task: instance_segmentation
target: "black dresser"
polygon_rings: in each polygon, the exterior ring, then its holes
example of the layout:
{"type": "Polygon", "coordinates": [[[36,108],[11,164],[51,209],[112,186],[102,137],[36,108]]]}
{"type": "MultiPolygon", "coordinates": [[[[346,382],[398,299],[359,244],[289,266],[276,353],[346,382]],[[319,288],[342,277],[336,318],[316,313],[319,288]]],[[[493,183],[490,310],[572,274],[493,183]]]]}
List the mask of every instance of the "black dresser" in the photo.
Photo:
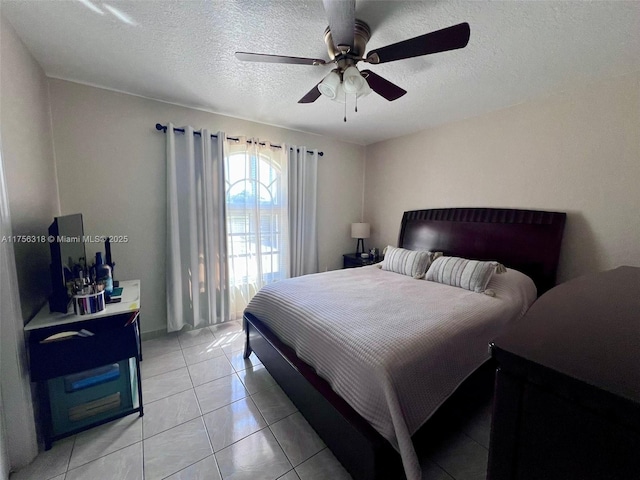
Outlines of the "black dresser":
{"type": "Polygon", "coordinates": [[[508,328],[491,346],[492,355],[499,365],[496,377],[488,472],[488,480],[625,480],[640,479],[640,267],[621,267],[616,269],[575,279],[551,289],[537,301],[523,318],[508,328]]]}

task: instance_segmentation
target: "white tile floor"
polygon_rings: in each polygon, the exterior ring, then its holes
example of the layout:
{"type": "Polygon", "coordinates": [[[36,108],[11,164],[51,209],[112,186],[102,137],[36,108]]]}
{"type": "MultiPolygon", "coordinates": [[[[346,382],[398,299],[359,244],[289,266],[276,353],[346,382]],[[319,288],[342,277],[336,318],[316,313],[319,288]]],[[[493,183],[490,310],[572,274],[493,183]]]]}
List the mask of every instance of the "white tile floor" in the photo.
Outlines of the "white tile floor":
{"type": "MultiPolygon", "coordinates": [[[[351,478],[254,355],[248,360],[242,359],[243,339],[240,323],[230,322],[224,325],[155,339],[143,343],[144,360],[141,365],[145,416],[132,415],[57,442],[50,451],[41,453],[32,464],[11,476],[11,480],[201,480],[338,480],[351,478]]],[[[484,478],[487,458],[489,412],[486,408],[462,421],[436,442],[430,440],[418,448],[423,468],[423,480],[475,480],[484,478]]]]}

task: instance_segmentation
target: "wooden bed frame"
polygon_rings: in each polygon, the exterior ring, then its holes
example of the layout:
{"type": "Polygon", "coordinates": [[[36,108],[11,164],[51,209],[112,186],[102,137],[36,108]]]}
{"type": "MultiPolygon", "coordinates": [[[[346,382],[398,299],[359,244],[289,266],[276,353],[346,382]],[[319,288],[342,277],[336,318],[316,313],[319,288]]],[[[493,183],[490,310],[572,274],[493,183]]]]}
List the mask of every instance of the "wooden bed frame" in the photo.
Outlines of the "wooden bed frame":
{"type": "MultiPolygon", "coordinates": [[[[414,250],[442,251],[446,255],[482,260],[496,260],[531,277],[537,286],[539,296],[554,285],[566,213],[527,210],[480,208],[447,208],[404,212],[397,246],[414,250]]],[[[246,334],[247,338],[245,358],[253,351],[281,387],[350,474],[357,480],[402,479],[404,475],[399,453],[372,426],[333,391],[328,383],[316,374],[314,369],[297,357],[294,350],[286,345],[254,315],[245,312],[246,334]]]]}

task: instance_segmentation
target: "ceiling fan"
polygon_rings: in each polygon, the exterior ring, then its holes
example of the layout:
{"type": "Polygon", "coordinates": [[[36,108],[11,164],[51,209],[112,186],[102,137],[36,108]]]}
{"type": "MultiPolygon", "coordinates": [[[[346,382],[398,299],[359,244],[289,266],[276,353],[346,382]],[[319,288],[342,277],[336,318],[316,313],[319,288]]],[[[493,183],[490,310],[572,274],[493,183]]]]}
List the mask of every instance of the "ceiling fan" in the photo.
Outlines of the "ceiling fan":
{"type": "Polygon", "coordinates": [[[409,58],[463,48],[467,45],[470,35],[469,23],[462,23],[370,51],[364,56],[365,49],[371,35],[370,27],[363,21],[355,18],[355,0],[323,0],[324,8],[328,18],[329,26],[325,29],[324,37],[330,60],[243,52],[236,52],[235,56],[242,61],[292,64],[317,66],[334,63],[335,67],[329,74],[300,99],[297,103],[313,103],[323,94],[334,101],[345,101],[346,94],[355,94],[357,98],[374,91],[389,101],[396,100],[408,92],[398,86],[369,70],[358,71],[356,64],[361,61],[374,65],[409,58]]]}

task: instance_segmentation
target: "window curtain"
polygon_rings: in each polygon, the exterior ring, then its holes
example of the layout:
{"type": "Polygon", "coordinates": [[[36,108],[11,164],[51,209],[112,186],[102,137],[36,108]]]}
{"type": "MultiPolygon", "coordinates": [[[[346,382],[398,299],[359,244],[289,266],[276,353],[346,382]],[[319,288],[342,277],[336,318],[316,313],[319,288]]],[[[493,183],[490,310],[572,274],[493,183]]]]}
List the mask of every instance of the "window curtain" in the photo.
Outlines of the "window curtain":
{"type": "MultiPolygon", "coordinates": [[[[13,245],[9,242],[0,242],[0,478],[8,478],[9,470],[24,466],[31,462],[38,452],[34,417],[26,357],[22,315],[19,302],[19,294],[13,245]]],[[[12,235],[11,221],[2,159],[0,156],[0,238],[12,235]]]]}
{"type": "Polygon", "coordinates": [[[288,277],[289,268],[288,186],[288,171],[286,149],[272,146],[267,142],[241,137],[236,141],[230,141],[227,153],[225,170],[226,186],[230,308],[230,319],[241,319],[245,308],[249,301],[262,286],[288,277]]]}
{"type": "Polygon", "coordinates": [[[229,303],[224,192],[224,153],[226,138],[224,132],[218,132],[215,139],[208,130],[203,129],[200,136],[194,136],[194,128],[190,126],[184,127],[184,134],[174,132],[174,124],[169,124],[166,132],[167,150],[167,301],[168,331],[196,328],[223,322],[229,318],[229,303]]]}
{"type": "Polygon", "coordinates": [[[317,172],[318,150],[309,150],[305,147],[288,146],[287,150],[288,154],[289,178],[289,199],[290,251],[289,272],[292,277],[318,272],[317,216],[317,172]]]}

